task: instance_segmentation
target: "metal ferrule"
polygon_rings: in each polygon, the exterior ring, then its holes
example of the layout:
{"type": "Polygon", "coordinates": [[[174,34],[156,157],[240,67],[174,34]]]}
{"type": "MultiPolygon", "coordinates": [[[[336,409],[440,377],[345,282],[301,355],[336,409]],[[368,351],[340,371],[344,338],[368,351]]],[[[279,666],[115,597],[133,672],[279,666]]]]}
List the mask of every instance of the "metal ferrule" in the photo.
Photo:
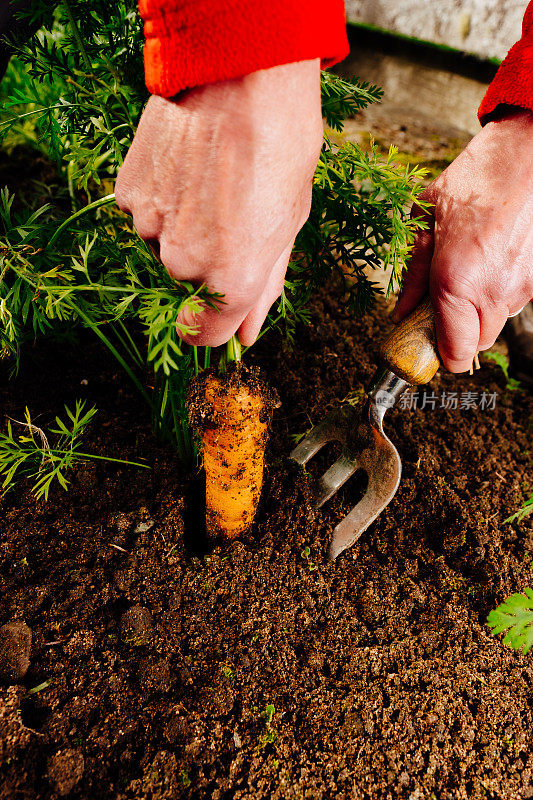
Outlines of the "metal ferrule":
{"type": "Polygon", "coordinates": [[[399,377],[396,374],[385,367],[379,367],[374,374],[370,383],[367,393],[369,397],[374,398],[378,392],[386,392],[395,400],[405,389],[412,384],[399,377]]]}
{"type": "Polygon", "coordinates": [[[379,367],[374,374],[369,386],[367,394],[375,407],[380,421],[382,420],[386,410],[394,405],[396,400],[402,392],[412,384],[397,376],[396,374],[385,367],[379,367]]]}

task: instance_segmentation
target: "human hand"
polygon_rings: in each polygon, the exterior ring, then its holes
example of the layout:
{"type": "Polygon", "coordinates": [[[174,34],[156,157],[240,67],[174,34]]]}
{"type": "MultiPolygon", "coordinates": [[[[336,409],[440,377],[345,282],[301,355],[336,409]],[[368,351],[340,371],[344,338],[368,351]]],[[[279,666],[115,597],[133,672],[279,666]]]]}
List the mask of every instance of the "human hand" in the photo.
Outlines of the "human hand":
{"type": "Polygon", "coordinates": [[[451,372],[461,372],[470,369],[476,352],[491,347],[504,326],[506,319],[521,309],[533,296],[533,113],[517,110],[502,119],[488,123],[449,167],[422,193],[421,198],[434,206],[427,214],[414,206],[412,213],[427,219],[430,228],[419,233],[413,250],[401,295],[392,318],[398,321],[414,309],[429,290],[434,310],[438,348],[444,366],[451,372]]]}
{"type": "Polygon", "coordinates": [[[136,136],[119,173],[115,189],[118,206],[131,213],[139,235],[157,248],[162,262],[173,278],[203,285],[225,296],[217,311],[206,307],[196,318],[182,311],[178,322],[193,326],[198,333],[184,338],[190,344],[217,346],[226,342],[238,329],[240,341],[245,345],[253,344],[272,304],[280,296],[293,243],[310,210],[312,182],[323,139],[320,93],[320,63],[318,59],[264,69],[241,78],[194,89],[171,101],[152,95],[142,116],[136,136]]]}

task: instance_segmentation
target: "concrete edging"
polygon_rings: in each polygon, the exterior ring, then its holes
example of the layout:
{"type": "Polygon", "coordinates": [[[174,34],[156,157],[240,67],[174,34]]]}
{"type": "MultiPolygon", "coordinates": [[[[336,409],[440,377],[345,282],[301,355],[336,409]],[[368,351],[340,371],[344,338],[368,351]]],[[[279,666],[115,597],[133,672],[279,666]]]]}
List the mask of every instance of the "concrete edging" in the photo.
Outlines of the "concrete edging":
{"type": "Polygon", "coordinates": [[[434,43],[444,45],[485,58],[503,59],[512,45],[520,38],[522,19],[527,6],[527,0],[438,0],[434,3],[430,0],[345,0],[348,22],[369,24],[385,30],[434,43]]]}

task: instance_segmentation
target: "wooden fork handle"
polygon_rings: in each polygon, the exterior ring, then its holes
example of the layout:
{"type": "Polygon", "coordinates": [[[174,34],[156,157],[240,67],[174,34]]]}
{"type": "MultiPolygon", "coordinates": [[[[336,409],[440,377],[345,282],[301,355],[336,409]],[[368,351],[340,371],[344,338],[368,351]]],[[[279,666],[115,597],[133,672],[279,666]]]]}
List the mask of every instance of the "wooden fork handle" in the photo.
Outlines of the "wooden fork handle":
{"type": "Polygon", "coordinates": [[[436,341],[433,309],[428,296],[414,311],[400,322],[383,342],[380,349],[380,360],[384,366],[411,384],[426,384],[432,379],[440,366],[436,341]]]}

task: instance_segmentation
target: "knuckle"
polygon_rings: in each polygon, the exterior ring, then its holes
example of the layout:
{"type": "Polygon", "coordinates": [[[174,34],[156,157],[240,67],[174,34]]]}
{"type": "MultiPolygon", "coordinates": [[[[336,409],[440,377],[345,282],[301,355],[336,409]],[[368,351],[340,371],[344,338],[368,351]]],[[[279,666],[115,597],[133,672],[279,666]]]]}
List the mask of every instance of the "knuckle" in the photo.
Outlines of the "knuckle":
{"type": "Polygon", "coordinates": [[[177,262],[175,248],[166,238],[161,238],[160,243],[160,260],[174,279],[178,280],[185,279],[183,275],[181,275],[176,262],[177,262]]]}
{"type": "Polygon", "coordinates": [[[459,343],[452,341],[443,346],[441,350],[441,356],[451,362],[459,362],[457,363],[470,362],[473,360],[476,350],[476,346],[472,345],[468,347],[465,343],[459,343]]]}
{"type": "Polygon", "coordinates": [[[207,284],[213,290],[223,294],[226,305],[234,309],[242,309],[251,307],[256,301],[263,291],[265,284],[265,277],[251,269],[245,269],[241,270],[233,270],[222,277],[222,275],[214,273],[208,277],[207,284]]]}
{"type": "Polygon", "coordinates": [[[471,278],[467,273],[458,273],[456,269],[441,261],[439,264],[440,269],[438,279],[435,286],[435,296],[437,300],[447,305],[456,306],[464,306],[465,302],[473,302],[474,298],[477,298],[479,291],[476,281],[471,278]]]}
{"type": "Polygon", "coordinates": [[[144,215],[140,215],[134,212],[133,215],[133,220],[135,229],[139,236],[144,240],[153,240],[157,239],[157,227],[150,218],[144,215]]]}
{"type": "Polygon", "coordinates": [[[129,212],[131,208],[130,192],[126,183],[121,177],[120,172],[116,181],[114,190],[115,192],[115,199],[118,206],[121,210],[129,212]]]}
{"type": "Polygon", "coordinates": [[[261,295],[261,290],[254,286],[251,286],[247,289],[240,287],[238,289],[232,288],[224,293],[224,299],[226,306],[234,311],[247,311],[255,304],[261,295]]]}
{"type": "Polygon", "coordinates": [[[486,341],[480,342],[479,341],[477,348],[478,351],[484,351],[489,349],[494,345],[496,340],[495,338],[492,338],[486,341]]]}
{"type": "Polygon", "coordinates": [[[523,302],[527,302],[533,299],[533,268],[529,263],[522,273],[523,276],[522,285],[521,285],[518,293],[523,300],[523,302]]]}
{"type": "Polygon", "coordinates": [[[441,324],[438,339],[439,350],[442,356],[450,361],[459,362],[471,361],[473,358],[477,349],[479,338],[479,324],[476,325],[474,321],[465,316],[458,315],[457,318],[453,318],[447,317],[446,322],[441,324]]]}
{"type": "Polygon", "coordinates": [[[200,346],[204,346],[217,347],[226,343],[231,337],[235,333],[236,325],[224,325],[220,317],[216,317],[216,324],[214,324],[210,314],[207,310],[198,317],[194,325],[194,333],[184,333],[179,335],[185,343],[200,346]]]}

